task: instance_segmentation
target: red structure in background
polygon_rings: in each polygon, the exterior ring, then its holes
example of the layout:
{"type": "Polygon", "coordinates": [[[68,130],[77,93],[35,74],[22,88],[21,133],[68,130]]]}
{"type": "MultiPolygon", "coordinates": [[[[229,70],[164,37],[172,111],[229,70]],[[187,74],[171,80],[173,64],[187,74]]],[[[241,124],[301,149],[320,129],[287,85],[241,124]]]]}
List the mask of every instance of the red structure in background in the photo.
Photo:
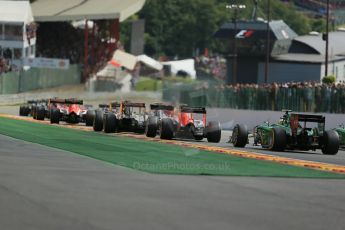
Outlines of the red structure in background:
{"type": "MultiPolygon", "coordinates": [[[[118,43],[120,39],[120,23],[118,18],[115,19],[111,21],[110,32],[111,36],[107,44],[106,48],[108,52],[106,53],[110,54],[114,54],[112,53],[117,49],[118,43]]],[[[89,48],[89,35],[88,20],[85,20],[84,35],[84,68],[82,82],[86,81],[90,72],[89,59],[88,59],[90,51],[89,48]]],[[[95,41],[95,23],[92,30],[90,41],[91,39],[91,51],[92,57],[97,59],[96,64],[98,62],[100,58],[99,56],[95,54],[95,46],[94,48],[95,41]]]]}
{"type": "Polygon", "coordinates": [[[88,44],[88,37],[89,33],[88,28],[88,20],[85,20],[84,37],[84,68],[82,82],[85,82],[87,77],[88,71],[88,51],[89,53],[88,44]]]}

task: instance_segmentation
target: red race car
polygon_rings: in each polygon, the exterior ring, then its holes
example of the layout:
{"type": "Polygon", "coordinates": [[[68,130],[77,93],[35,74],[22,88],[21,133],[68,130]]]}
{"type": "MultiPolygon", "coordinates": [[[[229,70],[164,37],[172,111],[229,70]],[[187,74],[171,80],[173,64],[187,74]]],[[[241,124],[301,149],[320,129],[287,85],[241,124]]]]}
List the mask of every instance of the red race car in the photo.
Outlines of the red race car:
{"type": "Polygon", "coordinates": [[[84,106],[82,100],[74,99],[59,99],[53,98],[55,99],[50,99],[48,103],[48,108],[50,120],[50,123],[54,123],[58,124],[60,121],[64,121],[68,123],[75,124],[86,121],[86,114],[89,108],[88,106],[84,106]]]}
{"type": "MultiPolygon", "coordinates": [[[[155,124],[151,123],[147,125],[151,127],[155,126],[159,134],[161,139],[184,138],[192,138],[196,140],[202,140],[203,138],[207,138],[208,142],[219,142],[221,138],[221,127],[219,122],[213,121],[207,122],[206,109],[203,107],[195,107],[181,106],[179,110],[176,115],[169,116],[165,117],[160,120],[156,119],[157,122],[155,124]]],[[[153,121],[151,118],[148,122],[153,121]]]]}

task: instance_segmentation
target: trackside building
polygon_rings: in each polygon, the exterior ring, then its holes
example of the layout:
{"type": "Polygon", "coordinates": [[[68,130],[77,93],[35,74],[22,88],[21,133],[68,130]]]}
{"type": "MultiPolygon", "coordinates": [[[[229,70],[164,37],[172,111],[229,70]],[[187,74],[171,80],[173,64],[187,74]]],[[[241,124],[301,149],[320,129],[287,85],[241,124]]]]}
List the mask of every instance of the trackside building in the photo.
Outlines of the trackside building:
{"type": "MultiPolygon", "coordinates": [[[[287,25],[282,21],[271,21],[269,24],[271,41],[269,45],[269,54],[268,83],[276,82],[278,83],[291,82],[313,81],[320,82],[324,76],[325,66],[325,42],[322,38],[321,34],[315,33],[307,35],[299,36],[287,25]]],[[[226,23],[213,35],[228,44],[228,48],[225,52],[227,55],[227,81],[232,84],[236,78],[236,83],[265,83],[265,77],[266,50],[267,25],[265,21],[239,21],[236,26],[236,31],[234,23],[226,23]],[[237,46],[237,78],[233,77],[234,50],[233,45],[235,38],[237,46]]],[[[338,82],[345,81],[345,46],[343,45],[345,40],[345,32],[341,31],[337,31],[329,33],[329,58],[328,75],[334,75],[338,82]]]]}
{"type": "Polygon", "coordinates": [[[7,60],[9,60],[10,65],[14,66],[21,67],[23,58],[31,58],[35,57],[36,47],[36,28],[34,20],[29,1],[0,1],[0,57],[3,57],[7,60]]]}

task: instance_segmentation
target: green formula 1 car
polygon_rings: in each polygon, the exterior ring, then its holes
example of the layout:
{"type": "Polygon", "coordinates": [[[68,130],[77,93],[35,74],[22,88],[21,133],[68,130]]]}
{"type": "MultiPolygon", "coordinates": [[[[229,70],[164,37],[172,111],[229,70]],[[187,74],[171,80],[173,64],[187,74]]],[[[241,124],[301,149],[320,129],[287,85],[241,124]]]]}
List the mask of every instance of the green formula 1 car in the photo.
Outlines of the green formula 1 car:
{"type": "MultiPolygon", "coordinates": [[[[267,122],[254,128],[253,134],[254,140],[254,145],[260,145],[264,148],[275,151],[294,150],[301,150],[305,151],[312,150],[321,149],[324,154],[331,155],[337,154],[339,147],[339,134],[334,130],[325,131],[325,117],[320,115],[315,115],[292,113],[288,113],[291,111],[284,111],[285,113],[277,124],[270,124],[267,122]],[[310,123],[314,124],[314,127],[307,127],[307,123],[310,124],[310,123]]],[[[234,128],[230,142],[236,147],[244,147],[248,142],[248,133],[246,126],[237,124],[234,128]]]]}

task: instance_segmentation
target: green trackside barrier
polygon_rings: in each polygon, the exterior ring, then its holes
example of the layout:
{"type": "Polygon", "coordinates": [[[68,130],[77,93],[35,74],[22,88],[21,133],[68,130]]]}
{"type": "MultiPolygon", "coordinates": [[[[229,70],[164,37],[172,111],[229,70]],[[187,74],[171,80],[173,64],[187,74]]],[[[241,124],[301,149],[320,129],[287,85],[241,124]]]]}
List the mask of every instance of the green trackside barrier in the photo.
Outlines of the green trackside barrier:
{"type": "Polygon", "coordinates": [[[314,87],[281,87],[273,88],[255,87],[251,86],[238,88],[230,86],[211,84],[205,85],[203,82],[196,84],[171,85],[163,87],[163,100],[177,102],[194,106],[202,106],[224,108],[255,110],[263,110],[280,111],[283,109],[290,109],[294,111],[306,112],[345,113],[345,87],[341,86],[335,87],[326,85],[314,87]]]}
{"type": "Polygon", "coordinates": [[[32,90],[48,88],[60,86],[64,85],[68,85],[79,84],[81,79],[81,70],[79,65],[70,65],[70,68],[66,70],[58,69],[48,69],[32,68],[28,71],[12,72],[0,75],[0,94],[13,94],[32,90]]]}
{"type": "Polygon", "coordinates": [[[20,92],[23,92],[31,90],[47,88],[55,87],[64,85],[68,85],[79,84],[81,74],[79,65],[70,65],[70,67],[68,70],[52,69],[43,69],[33,68],[28,71],[23,71],[21,76],[20,83],[20,92]]]}
{"type": "Polygon", "coordinates": [[[3,94],[12,94],[17,93],[19,89],[19,85],[20,73],[18,72],[8,72],[10,73],[1,74],[0,77],[0,93],[3,94]]]}

